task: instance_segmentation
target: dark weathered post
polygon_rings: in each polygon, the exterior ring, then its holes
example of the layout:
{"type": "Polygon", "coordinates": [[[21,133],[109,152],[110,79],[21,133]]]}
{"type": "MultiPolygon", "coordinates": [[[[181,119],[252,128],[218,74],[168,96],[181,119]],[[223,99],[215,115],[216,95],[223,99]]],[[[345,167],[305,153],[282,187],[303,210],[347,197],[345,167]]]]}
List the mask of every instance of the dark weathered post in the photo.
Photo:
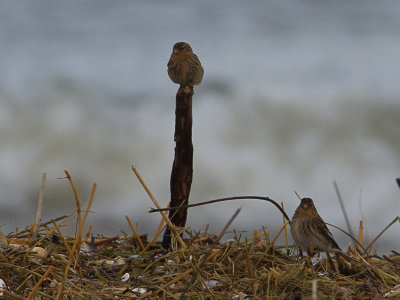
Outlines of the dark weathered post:
{"type": "MultiPolygon", "coordinates": [[[[168,69],[168,75],[173,82],[180,85],[176,97],[176,109],[175,114],[176,118],[174,139],[176,144],[175,153],[170,182],[171,197],[170,206],[177,207],[188,204],[193,172],[193,155],[192,132],[192,106],[193,86],[201,83],[204,74],[204,70],[196,54],[194,54],[190,45],[185,42],[178,42],[174,44],[172,53],[169,61],[167,65],[168,69]]],[[[169,218],[174,225],[180,227],[185,227],[187,216],[187,208],[173,209],[169,213],[169,218]]],[[[167,228],[164,235],[162,243],[163,247],[167,249],[170,248],[171,240],[171,230],[167,228]]]]}
{"type": "MultiPolygon", "coordinates": [[[[177,207],[188,204],[192,181],[193,169],[193,155],[192,132],[192,103],[193,87],[189,86],[181,86],[176,95],[176,106],[175,117],[176,117],[174,138],[176,146],[175,147],[175,155],[171,175],[170,184],[171,196],[170,207],[177,207]]],[[[169,217],[174,225],[180,227],[185,227],[187,216],[187,208],[181,208],[183,209],[171,210],[169,213],[169,217]]],[[[171,232],[169,228],[167,228],[163,236],[162,246],[167,249],[170,247],[171,239],[171,232]]]]}

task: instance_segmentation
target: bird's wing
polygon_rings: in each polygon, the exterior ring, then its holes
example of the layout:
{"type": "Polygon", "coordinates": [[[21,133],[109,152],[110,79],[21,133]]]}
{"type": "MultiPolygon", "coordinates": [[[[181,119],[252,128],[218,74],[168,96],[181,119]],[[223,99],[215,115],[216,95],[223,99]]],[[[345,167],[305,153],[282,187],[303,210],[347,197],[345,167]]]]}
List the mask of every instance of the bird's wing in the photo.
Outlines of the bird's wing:
{"type": "Polygon", "coordinates": [[[325,238],[331,242],[333,250],[334,249],[340,249],[340,248],[337,243],[334,239],[332,234],[328,228],[326,224],[320,216],[318,215],[315,220],[317,226],[320,230],[320,234],[325,238]]]}

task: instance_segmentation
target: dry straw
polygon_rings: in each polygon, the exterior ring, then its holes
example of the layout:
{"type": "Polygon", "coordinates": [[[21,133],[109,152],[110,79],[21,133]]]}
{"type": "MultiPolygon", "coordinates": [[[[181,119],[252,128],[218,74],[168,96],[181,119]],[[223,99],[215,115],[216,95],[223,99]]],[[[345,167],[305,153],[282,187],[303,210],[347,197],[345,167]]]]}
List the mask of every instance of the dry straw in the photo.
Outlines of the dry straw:
{"type": "MultiPolygon", "coordinates": [[[[284,233],[290,221],[285,218],[283,224],[267,224],[269,228],[254,229],[254,235],[246,239],[236,236],[227,243],[220,242],[238,215],[238,210],[218,235],[205,231],[195,232],[185,229],[190,238],[182,241],[186,247],[167,253],[157,240],[166,220],[163,216],[152,240],[148,241],[146,236],[139,233],[127,216],[125,218],[132,230],[132,234],[124,234],[120,237],[104,237],[98,234],[91,243],[95,251],[85,253],[80,246],[83,232],[94,197],[95,189],[94,185],[83,216],[79,219],[80,206],[76,201],[76,210],[69,215],[38,224],[38,239],[31,239],[32,224],[5,236],[0,235],[0,274],[7,286],[1,291],[6,299],[96,299],[229,299],[235,298],[270,299],[290,299],[299,298],[310,299],[339,298],[348,299],[395,298],[400,295],[400,253],[395,251],[382,257],[372,254],[372,247],[376,246],[380,238],[390,227],[399,222],[398,216],[364,249],[355,242],[349,245],[346,253],[352,260],[340,262],[334,257],[331,265],[324,256],[308,265],[305,258],[300,258],[284,233]],[[78,218],[79,229],[74,237],[61,232],[66,225],[73,226],[72,217],[78,218]],[[279,237],[285,238],[285,245],[276,244],[279,237]],[[39,248],[45,250],[41,257],[38,252],[39,248]]],[[[357,241],[362,245],[363,227],[360,226],[357,241]]],[[[74,192],[75,200],[80,198],[74,192]]],[[[69,175],[71,187],[73,182],[69,175]]]]}

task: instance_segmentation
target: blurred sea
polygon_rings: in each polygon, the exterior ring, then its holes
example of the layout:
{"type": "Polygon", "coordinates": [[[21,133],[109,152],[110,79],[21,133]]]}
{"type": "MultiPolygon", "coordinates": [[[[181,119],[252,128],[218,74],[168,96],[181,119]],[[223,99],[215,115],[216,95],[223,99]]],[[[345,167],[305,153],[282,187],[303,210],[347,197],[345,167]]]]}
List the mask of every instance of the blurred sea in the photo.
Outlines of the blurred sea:
{"type": "MultiPolygon", "coordinates": [[[[93,182],[98,184],[88,223],[94,223],[94,232],[111,235],[130,230],[123,215],[128,214],[142,233],[153,233],[161,217],[146,212],[153,205],[129,167],[134,163],[157,199],[165,206],[169,200],[169,180],[173,158],[174,111],[176,87],[167,76],[166,65],[175,42],[188,41],[202,62],[205,72],[204,82],[195,89],[193,113],[194,173],[191,203],[232,195],[263,195],[284,202],[286,210],[291,217],[299,202],[294,192],[313,198],[322,217],[328,222],[346,229],[332,182],[337,181],[355,232],[362,217],[366,223],[367,240],[372,240],[400,211],[400,190],[394,179],[400,176],[400,1],[254,1],[250,3],[236,0],[186,2],[174,1],[21,1],[5,0],[0,3],[0,220],[4,234],[33,222],[43,170],[47,172],[43,221],[70,212],[76,207],[72,192],[63,170],[68,169],[77,185],[81,201],[87,201],[93,182]]],[[[197,230],[209,223],[211,232],[219,232],[237,208],[244,204],[244,209],[232,226],[245,235],[264,225],[273,235],[282,223],[282,217],[272,205],[251,201],[240,201],[190,209],[188,225],[197,230]]],[[[378,242],[380,251],[399,250],[399,224],[395,224],[378,242]]],[[[336,230],[331,231],[345,249],[349,239],[336,230]]]]}

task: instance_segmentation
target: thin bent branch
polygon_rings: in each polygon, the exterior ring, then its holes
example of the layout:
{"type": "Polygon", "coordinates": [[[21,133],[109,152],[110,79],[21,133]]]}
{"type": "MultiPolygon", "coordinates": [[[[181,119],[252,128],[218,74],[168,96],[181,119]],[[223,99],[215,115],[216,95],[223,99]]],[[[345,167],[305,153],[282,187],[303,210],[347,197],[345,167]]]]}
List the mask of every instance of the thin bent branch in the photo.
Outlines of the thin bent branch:
{"type": "Polygon", "coordinates": [[[274,200],[268,197],[254,196],[235,196],[233,197],[228,197],[211,200],[203,202],[186,205],[183,205],[178,207],[160,208],[156,209],[152,209],[148,212],[150,213],[163,211],[167,211],[182,208],[186,208],[200,206],[219,202],[235,200],[243,200],[247,199],[254,200],[261,200],[265,201],[270,202],[276,206],[283,215],[289,222],[290,225],[290,219],[286,213],[280,205],[274,200]]]}

